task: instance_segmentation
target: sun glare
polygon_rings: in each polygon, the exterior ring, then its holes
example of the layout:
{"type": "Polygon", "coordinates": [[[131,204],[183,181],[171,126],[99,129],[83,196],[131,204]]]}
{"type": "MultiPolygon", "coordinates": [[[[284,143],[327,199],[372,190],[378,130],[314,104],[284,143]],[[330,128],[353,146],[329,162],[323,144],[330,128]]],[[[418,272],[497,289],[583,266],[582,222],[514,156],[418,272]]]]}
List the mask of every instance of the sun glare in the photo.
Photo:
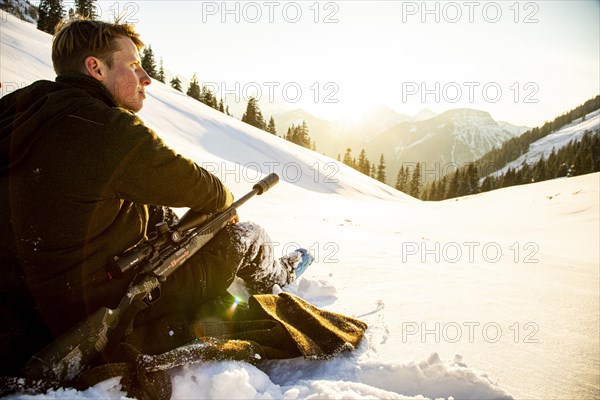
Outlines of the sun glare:
{"type": "Polygon", "coordinates": [[[366,103],[362,103],[355,101],[353,101],[342,105],[340,117],[345,121],[349,123],[360,123],[366,120],[372,108],[372,105],[366,103]]]}
{"type": "Polygon", "coordinates": [[[361,101],[361,99],[344,101],[342,98],[338,103],[332,104],[314,104],[306,105],[306,111],[320,118],[331,121],[338,121],[350,124],[355,124],[364,122],[373,112],[375,105],[367,101],[361,101]]]}

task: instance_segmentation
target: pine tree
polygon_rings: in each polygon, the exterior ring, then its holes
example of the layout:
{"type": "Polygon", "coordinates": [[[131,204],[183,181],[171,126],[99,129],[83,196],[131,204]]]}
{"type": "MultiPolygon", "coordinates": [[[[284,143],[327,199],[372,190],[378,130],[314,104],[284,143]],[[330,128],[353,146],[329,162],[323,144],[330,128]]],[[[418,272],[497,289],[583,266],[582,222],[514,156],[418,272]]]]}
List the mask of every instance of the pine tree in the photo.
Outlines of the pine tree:
{"type": "Polygon", "coordinates": [[[267,131],[274,135],[277,135],[275,123],[273,116],[270,117],[269,122],[267,127],[267,131]]]}
{"type": "Polygon", "coordinates": [[[467,176],[465,177],[467,186],[467,194],[475,194],[479,192],[479,178],[476,163],[469,163],[467,170],[467,176]]]}
{"type": "Polygon", "coordinates": [[[421,167],[419,161],[416,165],[412,175],[412,177],[410,181],[409,194],[414,197],[418,198],[420,193],[422,181],[421,176],[421,167]]]}
{"type": "Polygon", "coordinates": [[[288,131],[286,137],[287,140],[293,143],[296,143],[298,134],[298,128],[296,125],[292,125],[292,126],[288,128],[288,131]]]}
{"type": "Polygon", "coordinates": [[[352,160],[352,154],[351,156],[352,151],[351,148],[347,148],[346,152],[343,158],[343,163],[349,166],[354,168],[354,164],[352,160]]]}
{"type": "Polygon", "coordinates": [[[287,133],[284,138],[291,142],[310,149],[316,149],[316,145],[310,138],[308,126],[305,120],[300,126],[293,125],[288,129],[287,133]]]}
{"type": "Polygon", "coordinates": [[[494,181],[495,181],[493,177],[491,176],[487,176],[483,181],[481,185],[480,191],[483,192],[485,192],[490,191],[495,189],[494,181]]]}
{"type": "Polygon", "coordinates": [[[459,168],[457,171],[458,179],[458,184],[457,197],[459,197],[464,196],[469,194],[468,181],[466,171],[462,172],[464,170],[459,168]]]}
{"type": "Polygon", "coordinates": [[[557,178],[562,177],[566,177],[568,173],[569,168],[568,168],[566,163],[561,163],[558,167],[556,174],[556,176],[557,178]]]}
{"type": "Polygon", "coordinates": [[[191,97],[199,101],[200,101],[200,86],[197,78],[196,73],[194,73],[191,80],[187,91],[186,94],[191,97]]]}
{"type": "Polygon", "coordinates": [[[591,146],[593,162],[593,171],[596,172],[600,171],[600,134],[597,132],[591,141],[591,146]]]}
{"type": "Polygon", "coordinates": [[[459,185],[459,172],[458,170],[453,173],[453,174],[449,181],[448,186],[446,190],[445,197],[446,199],[458,197],[459,185]]]}
{"type": "Polygon", "coordinates": [[[158,74],[156,70],[156,65],[153,51],[150,45],[142,50],[141,63],[143,69],[147,72],[149,76],[155,79],[158,79],[158,74]]]}
{"type": "Polygon", "coordinates": [[[313,148],[312,147],[311,140],[309,133],[309,130],[307,122],[304,119],[301,126],[300,125],[299,137],[300,145],[309,149],[313,148]]]}
{"type": "Polygon", "coordinates": [[[170,82],[171,87],[181,92],[182,92],[181,80],[176,76],[170,82]]]}
{"type": "Polygon", "coordinates": [[[537,182],[545,181],[547,179],[546,168],[546,159],[545,161],[543,154],[540,159],[536,164],[534,168],[534,175],[533,179],[537,182]]]}
{"type": "Polygon", "coordinates": [[[63,4],[62,0],[41,0],[39,4],[38,11],[38,22],[37,27],[38,29],[48,33],[53,34],[56,26],[62,19],[64,16],[63,4]]]}
{"type": "Polygon", "coordinates": [[[157,74],[157,80],[163,83],[165,83],[166,78],[164,68],[164,64],[163,59],[161,56],[160,62],[160,66],[159,70],[157,74]]]}
{"type": "Polygon", "coordinates": [[[75,0],[75,12],[79,15],[91,19],[96,19],[97,16],[96,11],[95,0],[75,0]]]}
{"type": "Polygon", "coordinates": [[[524,160],[521,166],[520,171],[521,174],[519,183],[523,184],[530,183],[533,181],[533,172],[531,169],[530,165],[525,161],[524,160]]]}
{"type": "Polygon", "coordinates": [[[395,188],[400,191],[404,192],[408,192],[408,185],[409,173],[407,169],[405,169],[404,165],[402,165],[397,175],[396,183],[395,188]]]}
{"type": "Polygon", "coordinates": [[[377,180],[383,183],[386,183],[385,162],[383,154],[381,154],[379,162],[377,169],[377,180]]]}
{"type": "Polygon", "coordinates": [[[362,149],[359,155],[357,163],[357,170],[368,176],[370,175],[370,163],[366,157],[366,153],[364,149],[362,149]]]}
{"type": "Polygon", "coordinates": [[[374,163],[372,163],[371,166],[371,168],[369,176],[374,179],[376,179],[377,173],[376,167],[374,163]]]}
{"type": "Polygon", "coordinates": [[[397,174],[395,188],[396,189],[400,191],[402,191],[402,187],[403,187],[402,183],[404,174],[404,167],[402,164],[401,167],[399,170],[397,174]]]}
{"type": "Polygon", "coordinates": [[[438,182],[437,194],[436,198],[438,199],[436,200],[443,200],[447,198],[445,197],[447,188],[449,185],[449,177],[447,176],[443,176],[441,180],[441,181],[438,182]]]}
{"type": "Polygon", "coordinates": [[[218,103],[216,97],[209,88],[205,85],[203,85],[201,91],[199,100],[203,103],[214,109],[218,109],[218,103]]]}
{"type": "Polygon", "coordinates": [[[246,111],[242,117],[242,121],[247,123],[260,129],[266,130],[266,124],[262,114],[255,98],[251,96],[248,102],[246,111]]]}
{"type": "Polygon", "coordinates": [[[551,179],[555,178],[557,176],[558,168],[558,162],[555,150],[553,146],[551,153],[548,158],[546,165],[547,166],[547,170],[548,178],[551,179]]]}
{"type": "Polygon", "coordinates": [[[505,187],[512,186],[516,184],[516,179],[515,173],[513,168],[509,168],[505,174],[502,177],[498,185],[496,186],[499,188],[505,187]]]}
{"type": "Polygon", "coordinates": [[[219,102],[219,111],[223,113],[225,113],[225,110],[223,98],[221,98],[219,102]]]}
{"type": "Polygon", "coordinates": [[[438,184],[437,180],[434,180],[430,186],[429,186],[427,198],[428,201],[437,201],[439,200],[438,196],[439,196],[438,188],[438,184]]]}

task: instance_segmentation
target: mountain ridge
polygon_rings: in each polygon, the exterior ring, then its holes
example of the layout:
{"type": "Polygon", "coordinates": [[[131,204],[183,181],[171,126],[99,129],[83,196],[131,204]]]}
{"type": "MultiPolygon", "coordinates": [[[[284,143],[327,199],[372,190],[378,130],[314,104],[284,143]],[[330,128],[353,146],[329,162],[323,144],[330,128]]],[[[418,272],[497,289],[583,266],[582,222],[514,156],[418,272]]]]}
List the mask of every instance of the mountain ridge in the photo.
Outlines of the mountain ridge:
{"type": "Polygon", "coordinates": [[[513,137],[526,131],[528,127],[521,127],[505,122],[501,126],[485,111],[466,108],[451,109],[439,114],[425,109],[412,116],[401,114],[387,108],[395,114],[386,111],[386,106],[381,106],[383,111],[379,115],[387,112],[388,118],[376,127],[376,120],[367,118],[363,123],[351,125],[342,120],[330,121],[316,117],[304,109],[297,109],[273,116],[279,133],[292,124],[298,124],[305,120],[308,125],[311,137],[316,143],[317,151],[334,158],[344,154],[349,147],[355,156],[364,148],[370,160],[378,160],[382,153],[388,167],[394,175],[402,162],[411,162],[446,163],[450,162],[465,163],[480,157],[492,148],[513,137]],[[455,132],[455,141],[433,140],[437,133],[431,123],[441,125],[451,123],[459,127],[455,132]],[[423,140],[420,146],[415,147],[416,143],[408,134],[416,130],[422,132],[424,128],[427,132],[419,138],[423,140]],[[413,147],[408,153],[404,155],[404,148],[413,147]],[[475,116],[479,116],[479,121],[472,120],[475,116]],[[459,114],[463,114],[463,119],[457,119],[459,114]],[[442,146],[439,148],[429,148],[432,146],[442,146]],[[368,131],[364,126],[371,127],[368,131]]]}

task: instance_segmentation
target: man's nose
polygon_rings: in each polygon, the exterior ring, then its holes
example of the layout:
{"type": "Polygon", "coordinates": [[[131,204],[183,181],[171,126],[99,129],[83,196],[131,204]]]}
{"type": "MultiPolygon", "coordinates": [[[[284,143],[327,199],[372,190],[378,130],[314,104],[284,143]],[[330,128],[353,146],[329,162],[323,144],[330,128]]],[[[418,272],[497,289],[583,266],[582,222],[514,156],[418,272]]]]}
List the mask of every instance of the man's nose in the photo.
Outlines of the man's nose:
{"type": "Polygon", "coordinates": [[[140,77],[140,83],[144,86],[150,85],[151,83],[151,79],[150,77],[144,69],[141,69],[142,73],[140,77]]]}

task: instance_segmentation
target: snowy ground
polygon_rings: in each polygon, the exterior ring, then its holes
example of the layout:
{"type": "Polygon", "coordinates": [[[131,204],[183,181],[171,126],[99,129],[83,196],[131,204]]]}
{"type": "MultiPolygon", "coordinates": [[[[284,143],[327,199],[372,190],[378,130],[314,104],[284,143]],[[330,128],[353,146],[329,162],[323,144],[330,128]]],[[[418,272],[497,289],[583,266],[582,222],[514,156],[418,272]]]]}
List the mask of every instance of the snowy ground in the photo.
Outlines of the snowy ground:
{"type": "Polygon", "coordinates": [[[589,113],[584,117],[577,119],[571,123],[531,144],[527,152],[505,166],[491,175],[496,176],[504,175],[510,168],[514,170],[519,170],[524,163],[532,165],[538,162],[542,156],[546,159],[551,155],[552,151],[557,152],[563,147],[568,145],[572,141],[576,142],[581,140],[586,132],[597,134],[600,132],[600,110],[596,110],[589,113]]]}
{"type": "MultiPolygon", "coordinates": [[[[219,113],[157,82],[148,88],[148,101],[140,116],[172,146],[220,176],[239,198],[262,176],[274,170],[284,180],[270,192],[242,206],[240,216],[266,226],[280,256],[299,244],[314,251],[316,262],[299,281],[285,288],[318,306],[357,317],[370,324],[360,348],[328,361],[289,360],[264,362],[256,367],[240,362],[219,362],[185,366],[174,373],[174,398],[487,398],[587,399],[600,397],[599,322],[599,174],[560,179],[437,203],[419,202],[328,158],[296,146],[219,113]]],[[[1,63],[2,95],[37,79],[54,79],[50,63],[50,37],[8,15],[1,27],[1,63]]],[[[68,389],[47,393],[51,398],[118,398],[123,396],[116,378],[81,393],[68,389]]]]}

